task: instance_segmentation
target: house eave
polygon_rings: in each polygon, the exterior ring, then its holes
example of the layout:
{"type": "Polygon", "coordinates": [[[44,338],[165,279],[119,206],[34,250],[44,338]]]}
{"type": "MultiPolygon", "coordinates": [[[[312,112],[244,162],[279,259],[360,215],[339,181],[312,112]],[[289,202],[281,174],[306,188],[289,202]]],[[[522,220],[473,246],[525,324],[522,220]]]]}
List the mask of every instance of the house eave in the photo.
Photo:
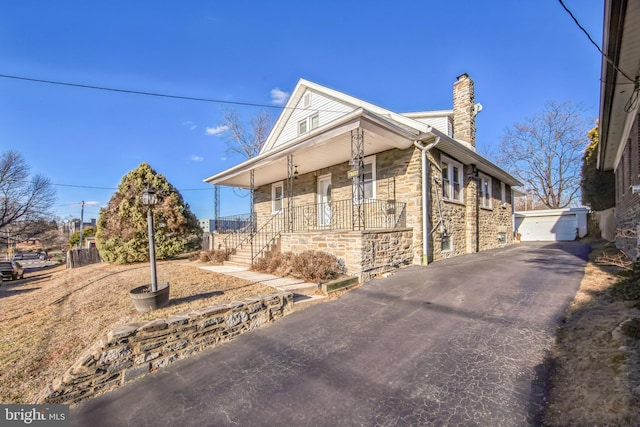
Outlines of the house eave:
{"type": "Polygon", "coordinates": [[[249,174],[252,169],[258,171],[276,163],[280,164],[276,171],[274,167],[265,175],[256,178],[254,173],[254,185],[258,186],[270,182],[275,182],[287,177],[286,159],[289,154],[295,154],[294,158],[300,174],[306,173],[346,161],[350,160],[350,131],[360,127],[365,133],[365,142],[369,144],[365,152],[368,155],[395,148],[404,149],[410,147],[417,136],[430,130],[430,126],[416,122],[416,127],[404,126],[391,120],[360,108],[331,123],[258,155],[233,167],[204,179],[206,183],[246,188],[250,186],[249,174]],[[333,153],[324,160],[318,157],[318,147],[330,145],[341,150],[324,150],[333,153]]]}
{"type": "Polygon", "coordinates": [[[636,2],[606,0],[604,14],[603,49],[606,55],[602,60],[601,77],[599,123],[599,132],[600,142],[598,148],[597,168],[601,170],[610,170],[616,168],[621,158],[634,121],[638,112],[638,102],[630,108],[627,104],[633,93],[634,84],[618,70],[635,80],[640,73],[640,25],[640,4],[636,2]]]}
{"type": "Polygon", "coordinates": [[[469,148],[463,143],[454,139],[433,128],[432,132],[440,137],[440,142],[437,147],[440,150],[464,164],[471,165],[476,165],[478,170],[499,180],[512,187],[524,185],[520,181],[507,172],[479,154],[469,148]]]}
{"type": "Polygon", "coordinates": [[[254,173],[254,187],[287,179],[287,155],[292,154],[299,173],[303,174],[350,160],[350,131],[359,128],[365,132],[365,138],[370,144],[364,155],[370,155],[391,149],[409,149],[416,140],[430,142],[439,136],[440,140],[437,148],[465,164],[474,164],[481,171],[511,186],[522,186],[521,182],[459,141],[424,123],[414,122],[412,126],[406,126],[386,117],[382,117],[367,110],[359,109],[328,125],[322,127],[219,173],[204,179],[206,183],[245,188],[250,188],[250,170],[266,172],[260,176],[254,173]],[[323,162],[317,157],[320,147],[335,154],[323,162]],[[371,139],[377,139],[376,143],[371,143],[371,139]]]}

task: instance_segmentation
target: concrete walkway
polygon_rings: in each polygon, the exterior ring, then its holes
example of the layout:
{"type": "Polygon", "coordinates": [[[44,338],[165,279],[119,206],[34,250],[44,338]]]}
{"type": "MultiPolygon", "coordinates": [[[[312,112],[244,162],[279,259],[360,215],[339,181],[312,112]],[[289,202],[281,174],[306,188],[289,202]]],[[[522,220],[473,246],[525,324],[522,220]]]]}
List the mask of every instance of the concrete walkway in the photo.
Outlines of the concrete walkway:
{"type": "Polygon", "coordinates": [[[317,283],[306,282],[300,279],[285,277],[279,277],[274,275],[252,271],[245,267],[225,265],[219,266],[201,266],[200,268],[206,270],[242,279],[272,287],[280,291],[290,292],[294,294],[294,305],[301,303],[306,303],[316,302],[325,298],[323,295],[313,295],[318,288],[317,283]]]}

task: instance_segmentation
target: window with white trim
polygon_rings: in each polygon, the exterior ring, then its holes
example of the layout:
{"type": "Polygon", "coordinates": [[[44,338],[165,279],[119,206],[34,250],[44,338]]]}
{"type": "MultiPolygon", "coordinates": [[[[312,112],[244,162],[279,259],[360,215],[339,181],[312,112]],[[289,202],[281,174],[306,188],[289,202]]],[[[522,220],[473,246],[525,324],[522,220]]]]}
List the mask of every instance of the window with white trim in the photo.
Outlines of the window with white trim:
{"type": "Polygon", "coordinates": [[[317,113],[304,119],[298,122],[298,135],[302,135],[313,129],[317,128],[319,125],[319,114],[317,113]]]}
{"type": "Polygon", "coordinates": [[[298,122],[298,135],[301,135],[306,133],[307,131],[307,120],[305,119],[298,122]]]}
{"type": "Polygon", "coordinates": [[[375,155],[364,158],[364,199],[375,199],[376,195],[376,159],[375,155]]]}
{"type": "Polygon", "coordinates": [[[272,213],[277,213],[281,211],[283,207],[284,190],[284,186],[282,181],[277,183],[272,184],[272,213]]]}
{"type": "Polygon", "coordinates": [[[311,93],[307,93],[304,95],[303,102],[303,107],[306,108],[310,106],[311,104],[311,93]]]}
{"type": "Polygon", "coordinates": [[[443,155],[441,159],[443,199],[464,203],[463,194],[463,169],[462,164],[443,155]]]}
{"type": "Polygon", "coordinates": [[[310,129],[312,130],[318,127],[319,125],[319,114],[316,114],[310,117],[310,129]]]}
{"type": "Polygon", "coordinates": [[[478,191],[480,203],[480,207],[487,209],[492,209],[492,178],[479,172],[479,187],[478,191]]]}
{"type": "MultiPolygon", "coordinates": [[[[376,199],[376,156],[372,155],[364,158],[364,169],[363,174],[364,188],[364,192],[363,197],[366,201],[366,199],[376,199]]],[[[359,203],[362,201],[357,199],[355,195],[354,200],[355,203],[359,203]]]]}

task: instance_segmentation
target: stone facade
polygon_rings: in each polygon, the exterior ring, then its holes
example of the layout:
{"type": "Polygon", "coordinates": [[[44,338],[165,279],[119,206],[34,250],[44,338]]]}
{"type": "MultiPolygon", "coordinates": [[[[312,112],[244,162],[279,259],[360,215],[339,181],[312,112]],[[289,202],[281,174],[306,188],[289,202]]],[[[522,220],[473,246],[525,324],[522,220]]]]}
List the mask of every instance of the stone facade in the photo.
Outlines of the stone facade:
{"type": "MultiPolygon", "coordinates": [[[[464,203],[444,200],[442,192],[441,155],[440,150],[434,149],[428,153],[429,175],[429,230],[434,229],[428,241],[429,261],[436,260],[498,247],[513,242],[512,227],[511,188],[505,185],[506,204],[501,202],[501,185],[499,180],[492,178],[492,205],[491,209],[479,207],[477,186],[478,178],[471,165],[464,165],[464,203]],[[442,251],[442,242],[445,230],[452,242],[450,250],[442,251]]],[[[414,264],[421,264],[422,242],[422,196],[421,155],[420,150],[413,148],[405,150],[389,150],[375,155],[376,173],[376,183],[375,198],[381,200],[394,200],[405,203],[406,227],[411,230],[411,251],[399,250],[399,257],[404,259],[411,252],[414,264]]],[[[310,249],[324,250],[342,258],[350,271],[358,272],[370,266],[362,249],[363,232],[323,231],[288,234],[282,236],[282,251],[298,252],[310,249]]],[[[331,174],[332,190],[332,201],[350,200],[352,183],[347,174],[350,165],[346,162],[339,165],[299,176],[294,182],[292,206],[317,204],[317,178],[331,174]]],[[[271,184],[255,189],[254,198],[259,227],[272,216],[271,184]]],[[[367,232],[383,234],[387,231],[367,230],[367,232]]],[[[284,180],[284,195],[288,193],[284,180]]],[[[285,197],[283,207],[289,205],[285,197]]]]}
{"type": "Polygon", "coordinates": [[[298,233],[284,233],[281,237],[281,251],[298,253],[311,249],[331,253],[343,261],[347,274],[361,276],[361,281],[365,281],[379,273],[412,263],[414,255],[412,251],[414,232],[410,229],[399,229],[395,230],[336,231],[332,232],[314,231],[298,233]]]}
{"type": "Polygon", "coordinates": [[[632,193],[631,186],[640,184],[640,154],[639,150],[640,136],[639,137],[640,128],[637,117],[630,132],[629,138],[621,156],[620,161],[615,171],[616,206],[615,210],[616,218],[616,232],[615,243],[618,248],[622,250],[634,261],[638,260],[640,254],[638,238],[640,234],[640,193],[632,193]]]}
{"type": "Polygon", "coordinates": [[[73,404],[106,391],[112,390],[136,378],[159,369],[202,350],[230,340],[236,336],[282,317],[292,311],[293,297],[291,293],[279,292],[228,304],[210,307],[196,311],[172,316],[143,323],[120,326],[109,332],[106,337],[89,348],[63,376],[45,389],[39,398],[40,403],[63,404],[73,404]]]}

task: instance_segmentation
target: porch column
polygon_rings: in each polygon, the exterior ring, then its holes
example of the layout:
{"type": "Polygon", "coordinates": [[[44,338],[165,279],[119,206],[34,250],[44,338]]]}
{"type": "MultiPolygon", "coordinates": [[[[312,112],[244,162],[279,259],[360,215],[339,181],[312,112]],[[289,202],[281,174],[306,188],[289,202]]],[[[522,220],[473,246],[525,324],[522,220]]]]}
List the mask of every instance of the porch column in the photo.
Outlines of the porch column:
{"type": "Polygon", "coordinates": [[[359,128],[351,131],[351,155],[349,176],[352,178],[352,202],[353,206],[352,213],[352,229],[356,229],[360,230],[365,228],[364,189],[364,132],[359,128]]]}
{"type": "Polygon", "coordinates": [[[255,218],[254,199],[254,171],[252,168],[250,171],[250,216],[251,226],[250,230],[251,230],[250,236],[251,258],[253,264],[254,250],[254,238],[256,231],[256,227],[257,219],[255,218]]]}
{"type": "Polygon", "coordinates": [[[294,172],[293,157],[291,153],[287,157],[287,208],[285,216],[284,221],[286,221],[286,232],[293,232],[293,190],[294,172]]]}
{"type": "Polygon", "coordinates": [[[210,233],[215,233],[217,231],[218,227],[218,222],[220,215],[220,188],[218,184],[214,184],[214,219],[213,230],[209,230],[212,232],[210,233]]]}

